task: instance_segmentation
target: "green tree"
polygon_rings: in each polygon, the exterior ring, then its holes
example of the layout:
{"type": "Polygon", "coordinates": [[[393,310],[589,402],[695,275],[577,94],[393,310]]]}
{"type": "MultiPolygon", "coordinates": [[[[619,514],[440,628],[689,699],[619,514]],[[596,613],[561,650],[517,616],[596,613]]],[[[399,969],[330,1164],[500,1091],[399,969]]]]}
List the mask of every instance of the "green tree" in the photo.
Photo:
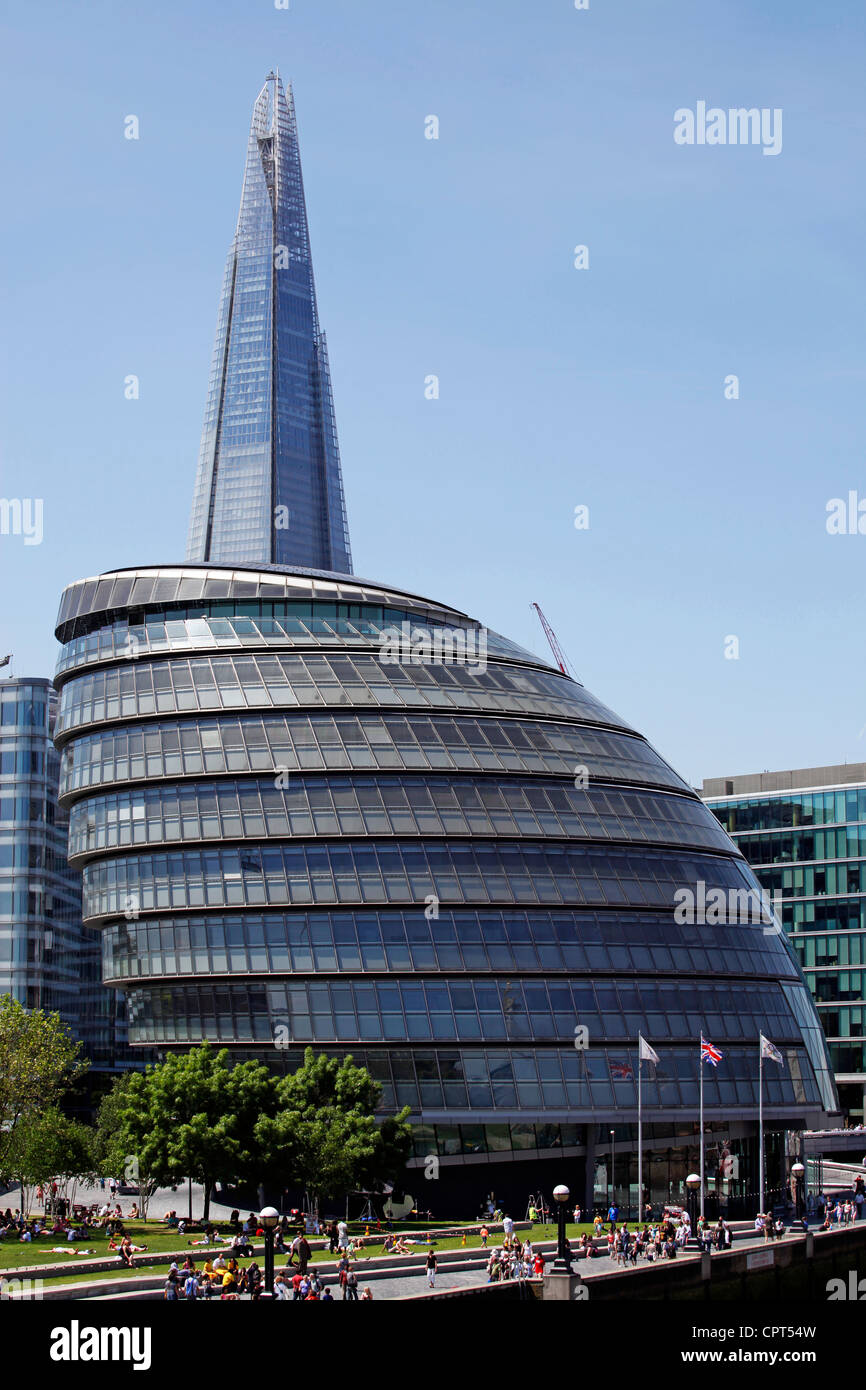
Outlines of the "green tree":
{"type": "Polygon", "coordinates": [[[54,1107],[69,1087],[83,1075],[90,1063],[80,1058],[81,1044],[75,1041],[57,1013],[27,1009],[9,994],[0,997],[0,1174],[6,1176],[16,1130],[22,1122],[54,1107]]]}
{"type": "Polygon", "coordinates": [[[141,1172],[160,1185],[176,1186],[190,1176],[204,1186],[204,1218],[208,1219],[211,1189],[218,1178],[241,1181],[260,1178],[261,1162],[254,1135],[257,1118],[274,1109],[275,1081],[264,1064],[248,1062],[230,1066],[226,1049],[214,1053],[207,1043],[129,1077],[117,1107],[118,1138],[126,1153],[135,1156],[141,1172]]]}
{"type": "Polygon", "coordinates": [[[102,1177],[123,1177],[124,1181],[138,1187],[139,1197],[138,1203],[142,1218],[146,1220],[149,1203],[159,1184],[158,1177],[146,1169],[145,1162],[134,1147],[135,1141],[123,1117],[124,1111],[135,1105],[134,1098],[130,1099],[130,1087],[136,1073],[129,1073],[116,1079],[111,1089],[103,1097],[98,1110],[94,1145],[96,1166],[102,1177]]]}
{"type": "Polygon", "coordinates": [[[382,1088],[365,1069],[355,1066],[350,1055],[342,1061],[306,1049],[303,1066],[277,1084],[277,1113],[260,1117],[255,1132],[269,1177],[274,1181],[302,1184],[313,1198],[343,1196],[354,1190],[373,1188],[395,1177],[405,1163],[411,1150],[411,1129],[407,1122],[408,1106],[397,1115],[377,1121],[375,1114],[381,1103],[382,1088]]]}
{"type": "Polygon", "coordinates": [[[23,1118],[16,1126],[8,1158],[11,1174],[21,1185],[21,1210],[25,1213],[31,1211],[33,1188],[39,1185],[46,1187],[57,1182],[56,1198],[66,1200],[68,1212],[74,1203],[77,1183],[83,1179],[92,1177],[96,1168],[95,1153],[95,1133],[89,1126],[68,1117],[54,1107],[41,1113],[32,1113],[23,1118]]]}

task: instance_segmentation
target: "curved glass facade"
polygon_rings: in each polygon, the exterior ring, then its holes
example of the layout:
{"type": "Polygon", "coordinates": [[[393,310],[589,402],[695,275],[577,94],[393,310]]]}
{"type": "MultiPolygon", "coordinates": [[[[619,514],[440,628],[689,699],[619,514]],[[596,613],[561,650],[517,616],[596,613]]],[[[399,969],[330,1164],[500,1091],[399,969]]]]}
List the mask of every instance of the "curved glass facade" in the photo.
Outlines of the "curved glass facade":
{"type": "Polygon", "coordinates": [[[209,1039],[280,1068],[296,1065],[305,1042],[362,1059],[382,1082],[386,1107],[410,1103],[421,1134],[468,1134],[463,1152],[497,1152],[496,1134],[587,1137],[599,1123],[634,1121],[637,1032],[649,1038],[662,1060],[642,1092],[647,1123],[672,1124],[697,1103],[697,1041],[702,1031],[725,1051],[724,1064],[704,1078],[708,1122],[755,1124],[758,1032],[772,1038],[787,1062],[764,1079],[767,1121],[798,1128],[836,1107],[827,1054],[813,1005],[786,940],[766,919],[685,920],[677,908],[683,894],[758,897],[758,883],[716,817],[641,736],[579,684],[448,606],[346,576],[311,571],[189,567],[111,573],[70,587],[60,605],[57,738],[72,862],[83,871],[85,920],[102,929],[104,978],[128,991],[131,1041],[161,1050],[209,1039]],[[574,1049],[578,1026],[589,1029],[588,1051],[574,1049]]]}

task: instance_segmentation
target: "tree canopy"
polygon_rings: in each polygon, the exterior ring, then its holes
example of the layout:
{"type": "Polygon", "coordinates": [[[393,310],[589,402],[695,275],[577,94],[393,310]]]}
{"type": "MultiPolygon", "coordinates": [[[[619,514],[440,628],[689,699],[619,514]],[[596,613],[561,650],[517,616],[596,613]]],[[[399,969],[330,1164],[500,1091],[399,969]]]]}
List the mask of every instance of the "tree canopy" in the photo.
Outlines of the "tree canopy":
{"type": "Polygon", "coordinates": [[[0,997],[0,1173],[7,1174],[16,1130],[21,1123],[53,1108],[72,1084],[82,1076],[89,1064],[80,1057],[81,1044],[75,1041],[57,1013],[27,1009],[9,994],[0,997]]]}
{"type": "Polygon", "coordinates": [[[65,1199],[71,1208],[77,1181],[93,1175],[96,1165],[93,1129],[69,1117],[53,1107],[41,1113],[31,1113],[21,1119],[16,1126],[7,1158],[8,1171],[20,1184],[22,1192],[22,1212],[30,1209],[30,1189],[57,1181],[57,1197],[65,1199]]]}
{"type": "Polygon", "coordinates": [[[190,1176],[201,1182],[205,1191],[205,1220],[209,1213],[210,1191],[217,1180],[305,1187],[312,1195],[334,1197],[380,1185],[398,1173],[410,1153],[411,1139],[407,1107],[399,1115],[377,1120],[382,1088],[348,1056],[343,1061],[307,1049],[301,1069],[278,1080],[264,1064],[249,1061],[231,1065],[228,1050],[215,1051],[206,1043],[118,1080],[100,1108],[97,1151],[102,1167],[136,1176],[143,1199],[157,1186],[176,1186],[190,1176]]]}
{"type": "Polygon", "coordinates": [[[269,1177],[304,1186],[311,1195],[332,1197],[374,1187],[395,1176],[408,1157],[411,1145],[411,1128],[406,1122],[409,1108],[380,1122],[374,1117],[382,1096],[381,1086],[349,1056],[342,1060],[306,1049],[303,1066],[277,1083],[277,1105],[274,1113],[261,1116],[255,1130],[269,1177]]]}
{"type": "Polygon", "coordinates": [[[205,1193],[204,1219],[209,1215],[210,1191],[217,1179],[256,1180],[260,1175],[261,1159],[256,1146],[254,1133],[257,1116],[274,1108],[274,1080],[266,1066],[252,1061],[230,1066],[227,1049],[215,1052],[205,1044],[125,1078],[116,1110],[119,1146],[136,1159],[138,1170],[160,1185],[175,1186],[189,1176],[202,1183],[205,1193]]]}

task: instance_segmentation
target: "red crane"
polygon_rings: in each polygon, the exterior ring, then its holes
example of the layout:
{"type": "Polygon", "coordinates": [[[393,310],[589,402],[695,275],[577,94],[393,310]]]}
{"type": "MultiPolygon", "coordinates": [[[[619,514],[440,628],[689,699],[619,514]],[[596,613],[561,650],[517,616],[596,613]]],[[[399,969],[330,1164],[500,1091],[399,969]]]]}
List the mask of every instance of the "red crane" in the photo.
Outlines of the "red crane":
{"type": "Polygon", "coordinates": [[[562,674],[575,679],[554,632],[546,618],[539,604],[534,602],[531,606],[535,609],[539,618],[557,664],[562,674]]]}

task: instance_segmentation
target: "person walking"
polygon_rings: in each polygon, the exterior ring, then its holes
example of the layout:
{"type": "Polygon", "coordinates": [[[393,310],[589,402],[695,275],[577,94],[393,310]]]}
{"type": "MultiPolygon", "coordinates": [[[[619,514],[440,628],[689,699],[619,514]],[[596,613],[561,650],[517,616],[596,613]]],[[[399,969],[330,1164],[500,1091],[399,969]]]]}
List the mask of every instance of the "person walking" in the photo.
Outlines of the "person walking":
{"type": "Polygon", "coordinates": [[[436,1255],[431,1247],[428,1252],[426,1263],[426,1271],[428,1286],[431,1288],[435,1287],[435,1283],[437,1263],[436,1255]]]}
{"type": "Polygon", "coordinates": [[[354,1270],[350,1268],[347,1275],[344,1296],[350,1301],[358,1301],[358,1283],[357,1276],[354,1270]]]}

